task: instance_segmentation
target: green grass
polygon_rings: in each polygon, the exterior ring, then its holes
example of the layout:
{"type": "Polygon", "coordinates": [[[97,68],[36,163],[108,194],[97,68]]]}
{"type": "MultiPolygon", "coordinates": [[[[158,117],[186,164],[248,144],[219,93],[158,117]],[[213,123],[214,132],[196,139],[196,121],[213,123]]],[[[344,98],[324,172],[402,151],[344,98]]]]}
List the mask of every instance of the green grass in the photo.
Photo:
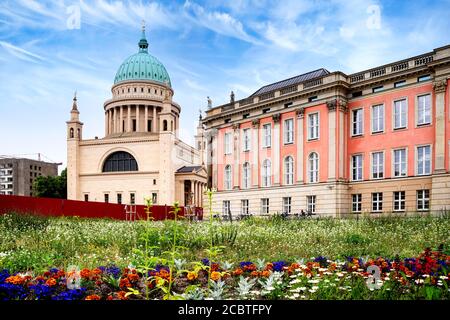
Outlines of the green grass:
{"type": "MultiPolygon", "coordinates": [[[[340,259],[346,256],[393,257],[397,254],[401,257],[412,257],[420,254],[426,246],[434,248],[443,243],[447,251],[450,244],[450,217],[446,215],[439,217],[425,216],[348,219],[337,219],[327,218],[284,221],[276,218],[268,219],[255,218],[240,222],[214,222],[214,245],[224,245],[225,249],[220,257],[220,261],[255,261],[262,258],[267,261],[284,260],[292,261],[299,258],[309,258],[321,255],[333,259],[340,259]]],[[[0,216],[0,269],[6,268],[12,271],[45,270],[51,267],[66,267],[71,264],[89,268],[113,263],[121,267],[139,263],[139,257],[133,253],[133,248],[143,248],[142,236],[146,230],[150,245],[155,247],[152,253],[157,256],[170,247],[174,221],[152,222],[129,222],[109,220],[70,218],[48,218],[10,214],[0,216]]],[[[197,223],[182,222],[182,230],[178,236],[178,244],[186,248],[182,253],[187,261],[193,261],[206,257],[205,251],[210,245],[210,236],[207,222],[197,223]]]]}

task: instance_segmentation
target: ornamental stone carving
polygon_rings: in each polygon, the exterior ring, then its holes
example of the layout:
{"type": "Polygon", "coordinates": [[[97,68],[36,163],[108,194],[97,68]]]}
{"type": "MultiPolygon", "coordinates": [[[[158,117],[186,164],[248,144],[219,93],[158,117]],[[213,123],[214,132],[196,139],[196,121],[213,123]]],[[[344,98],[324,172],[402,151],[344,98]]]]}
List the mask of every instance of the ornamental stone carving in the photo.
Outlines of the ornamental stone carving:
{"type": "Polygon", "coordinates": [[[299,107],[301,108],[296,109],[296,114],[298,118],[302,119],[304,117],[304,113],[305,109],[304,107],[299,107]]]}
{"type": "Polygon", "coordinates": [[[275,114],[272,116],[273,121],[276,123],[278,123],[280,121],[281,117],[279,113],[275,114]]]}
{"type": "Polygon", "coordinates": [[[339,110],[346,113],[348,110],[347,101],[343,100],[340,99],[338,103],[339,110]]]}
{"type": "Polygon", "coordinates": [[[328,110],[330,111],[328,112],[332,112],[336,110],[337,100],[331,100],[326,102],[328,110]]]}
{"type": "Polygon", "coordinates": [[[252,120],[252,125],[254,128],[258,128],[259,126],[260,121],[259,119],[256,119],[252,120]]]}
{"type": "Polygon", "coordinates": [[[436,81],[433,84],[433,88],[436,94],[437,93],[444,93],[446,90],[447,82],[444,78],[444,80],[436,81]]]}
{"type": "Polygon", "coordinates": [[[240,124],[238,123],[234,123],[233,126],[232,125],[234,131],[236,131],[240,128],[240,124]]]}

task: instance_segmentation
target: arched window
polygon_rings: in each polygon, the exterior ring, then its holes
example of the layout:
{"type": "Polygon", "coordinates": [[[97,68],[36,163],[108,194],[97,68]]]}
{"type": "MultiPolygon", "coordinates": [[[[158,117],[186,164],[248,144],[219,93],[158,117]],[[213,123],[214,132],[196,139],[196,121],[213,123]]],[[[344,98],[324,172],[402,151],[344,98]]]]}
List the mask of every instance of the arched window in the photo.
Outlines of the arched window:
{"type": "Polygon", "coordinates": [[[246,161],[243,165],[242,183],[242,188],[245,189],[250,188],[250,178],[251,174],[250,169],[250,164],[247,162],[246,161]]]}
{"type": "Polygon", "coordinates": [[[226,167],[225,165],[224,178],[224,189],[229,190],[233,189],[232,188],[232,174],[231,165],[227,165],[226,167]]]}
{"type": "Polygon", "coordinates": [[[74,129],[72,128],[70,128],[70,138],[74,138],[74,129]]]}
{"type": "Polygon", "coordinates": [[[80,139],[81,139],[81,132],[79,128],[77,130],[77,138],[80,139]]]}
{"type": "Polygon", "coordinates": [[[284,181],[286,185],[290,185],[293,184],[294,180],[294,162],[292,156],[289,156],[285,158],[284,163],[284,181]]]}
{"type": "Polygon", "coordinates": [[[137,162],[132,155],[128,153],[123,151],[118,151],[120,152],[115,152],[108,156],[103,165],[103,172],[113,172],[134,171],[138,171],[138,167],[137,162]]]}
{"type": "Polygon", "coordinates": [[[163,131],[167,131],[168,127],[167,122],[167,120],[163,120],[163,131]]]}
{"type": "Polygon", "coordinates": [[[311,183],[318,182],[319,172],[319,158],[317,152],[313,152],[309,155],[308,160],[308,181],[311,183]]]}
{"type": "Polygon", "coordinates": [[[271,162],[269,159],[265,159],[263,162],[262,173],[262,185],[263,187],[267,187],[271,186],[271,162]]]}

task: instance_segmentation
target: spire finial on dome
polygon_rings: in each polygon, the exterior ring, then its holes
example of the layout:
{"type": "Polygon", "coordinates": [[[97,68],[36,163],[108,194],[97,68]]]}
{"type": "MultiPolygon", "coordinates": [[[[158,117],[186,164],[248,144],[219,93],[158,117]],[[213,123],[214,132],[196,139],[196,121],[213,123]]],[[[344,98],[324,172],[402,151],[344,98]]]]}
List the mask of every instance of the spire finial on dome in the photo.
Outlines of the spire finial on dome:
{"type": "Polygon", "coordinates": [[[72,110],[74,111],[78,111],[77,106],[77,91],[75,91],[74,94],[73,103],[72,110]]]}
{"type": "Polygon", "coordinates": [[[148,44],[145,33],[145,28],[146,28],[145,24],[145,20],[142,20],[142,36],[140,40],[138,46],[139,44],[139,52],[143,52],[148,53],[148,44]]]}

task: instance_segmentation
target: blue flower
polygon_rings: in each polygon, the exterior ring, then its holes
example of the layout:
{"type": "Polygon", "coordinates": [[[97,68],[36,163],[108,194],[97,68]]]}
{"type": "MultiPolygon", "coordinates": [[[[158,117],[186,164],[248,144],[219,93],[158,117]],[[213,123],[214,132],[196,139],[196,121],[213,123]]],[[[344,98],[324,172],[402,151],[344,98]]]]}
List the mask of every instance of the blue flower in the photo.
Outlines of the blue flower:
{"type": "Polygon", "coordinates": [[[53,268],[48,271],[52,273],[56,273],[60,270],[57,268],[53,268]]]}
{"type": "Polygon", "coordinates": [[[39,300],[43,299],[48,298],[54,293],[54,288],[48,286],[44,284],[36,284],[38,285],[33,285],[28,288],[32,291],[33,291],[36,296],[37,299],[39,300]]]}
{"type": "Polygon", "coordinates": [[[101,271],[108,273],[107,274],[111,275],[116,279],[120,277],[121,273],[121,269],[114,265],[110,265],[112,266],[109,266],[104,270],[101,271]]]}
{"type": "Polygon", "coordinates": [[[27,293],[24,287],[20,285],[11,284],[7,283],[3,283],[1,284],[0,285],[0,300],[14,300],[19,299],[21,300],[26,298],[27,294],[27,293]]]}
{"type": "Polygon", "coordinates": [[[277,261],[272,263],[273,265],[273,270],[276,271],[283,271],[283,267],[287,266],[287,263],[284,261],[277,261]]]}
{"type": "Polygon", "coordinates": [[[4,283],[4,282],[6,279],[7,278],[10,276],[10,272],[9,274],[8,270],[5,269],[1,271],[0,274],[0,283],[4,283]]]}
{"type": "Polygon", "coordinates": [[[78,289],[75,289],[62,292],[61,293],[57,295],[52,297],[52,300],[81,300],[85,294],[86,288],[82,288],[78,289]]]}
{"type": "Polygon", "coordinates": [[[242,261],[244,262],[240,262],[240,267],[243,268],[246,266],[252,265],[254,263],[247,261],[242,261]]]}
{"type": "Polygon", "coordinates": [[[200,261],[204,264],[202,265],[209,266],[210,264],[210,263],[209,259],[205,258],[200,261]]]}

